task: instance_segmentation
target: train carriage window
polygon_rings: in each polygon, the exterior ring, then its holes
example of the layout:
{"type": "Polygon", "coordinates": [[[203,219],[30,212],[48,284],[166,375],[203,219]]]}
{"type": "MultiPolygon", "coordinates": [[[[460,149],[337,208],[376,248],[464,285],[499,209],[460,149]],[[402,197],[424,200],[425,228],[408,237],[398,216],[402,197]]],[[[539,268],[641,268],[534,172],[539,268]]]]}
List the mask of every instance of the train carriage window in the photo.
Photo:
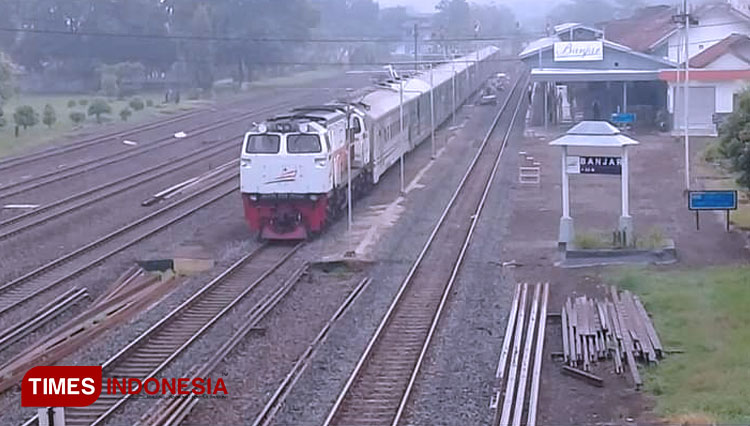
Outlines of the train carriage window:
{"type": "Polygon", "coordinates": [[[307,134],[289,134],[287,137],[287,153],[318,153],[322,151],[320,140],[317,135],[307,134]]]}
{"type": "Polygon", "coordinates": [[[355,117],[352,122],[352,129],[354,134],[360,134],[362,131],[361,119],[359,117],[355,117]]]}
{"type": "Polygon", "coordinates": [[[266,134],[261,134],[257,135],[252,135],[248,137],[246,147],[246,153],[253,154],[275,154],[279,152],[280,144],[280,138],[278,135],[266,134]]]}

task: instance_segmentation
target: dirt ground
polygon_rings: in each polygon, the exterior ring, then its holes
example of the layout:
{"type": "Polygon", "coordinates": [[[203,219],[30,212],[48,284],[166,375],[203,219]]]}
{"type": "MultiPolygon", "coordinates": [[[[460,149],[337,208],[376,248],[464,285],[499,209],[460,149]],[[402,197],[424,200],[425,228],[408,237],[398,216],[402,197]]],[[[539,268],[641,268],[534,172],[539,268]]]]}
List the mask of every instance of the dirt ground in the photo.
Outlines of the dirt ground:
{"type": "MultiPolygon", "coordinates": [[[[653,268],[670,269],[725,264],[747,263],[746,233],[734,230],[726,233],[723,212],[706,212],[701,215],[700,230],[696,230],[694,213],[688,211],[684,188],[684,153],[681,142],[669,136],[655,133],[630,135],[641,143],[630,150],[631,179],[630,202],[636,233],[646,235],[656,229],[675,241],[678,263],[653,268]]],[[[529,129],[524,137],[523,150],[541,165],[541,185],[514,184],[511,197],[513,208],[509,237],[503,251],[503,261],[518,263],[512,273],[518,282],[550,281],[550,313],[558,312],[566,297],[578,294],[600,295],[620,266],[567,269],[555,266],[561,201],[560,150],[547,145],[551,140],[563,134],[566,128],[529,129]]],[[[600,363],[593,371],[604,379],[604,388],[597,388],[560,373],[561,362],[551,359],[550,352],[562,352],[560,320],[550,316],[545,347],[539,417],[541,424],[650,424],[661,422],[651,411],[654,403],[647,394],[634,391],[628,374],[616,376],[611,362],[600,363]]],[[[616,228],[620,212],[620,176],[577,175],[571,177],[571,214],[574,219],[576,232],[611,231],[616,228]]],[[[693,164],[697,164],[702,147],[693,144],[693,164]]]]}

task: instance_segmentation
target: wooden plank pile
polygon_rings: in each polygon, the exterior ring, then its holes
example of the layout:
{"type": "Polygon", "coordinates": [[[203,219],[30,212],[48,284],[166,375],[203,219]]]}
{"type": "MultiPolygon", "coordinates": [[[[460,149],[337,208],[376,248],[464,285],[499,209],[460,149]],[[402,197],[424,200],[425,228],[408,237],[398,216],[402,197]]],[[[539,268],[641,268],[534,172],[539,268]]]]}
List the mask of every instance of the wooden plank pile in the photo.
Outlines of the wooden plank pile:
{"type": "Polygon", "coordinates": [[[636,360],[646,363],[657,363],[664,353],[663,348],[652,322],[639,298],[626,290],[620,293],[615,287],[610,287],[609,298],[593,299],[583,296],[567,298],[561,310],[563,356],[566,367],[563,372],[586,379],[600,386],[602,380],[591,374],[592,364],[611,359],[616,373],[621,374],[627,365],[637,390],[643,384],[638,372],[636,360]]]}

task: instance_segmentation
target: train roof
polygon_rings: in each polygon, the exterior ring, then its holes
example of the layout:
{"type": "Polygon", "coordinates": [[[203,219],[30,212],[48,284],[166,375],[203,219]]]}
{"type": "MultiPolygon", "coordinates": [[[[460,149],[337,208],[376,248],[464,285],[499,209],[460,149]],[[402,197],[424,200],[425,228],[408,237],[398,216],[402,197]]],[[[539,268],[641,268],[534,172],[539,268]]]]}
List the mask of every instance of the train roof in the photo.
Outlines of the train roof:
{"type": "Polygon", "coordinates": [[[323,125],[345,118],[344,112],[337,105],[316,105],[314,106],[309,106],[296,108],[288,113],[275,116],[267,121],[269,122],[292,121],[302,122],[305,121],[313,121],[323,125]]]}
{"type": "MultiPolygon", "coordinates": [[[[407,102],[430,90],[430,71],[421,71],[412,76],[398,80],[388,80],[368,89],[361,97],[361,103],[368,107],[368,115],[373,119],[378,119],[399,106],[401,101],[399,83],[403,80],[403,102],[407,102]]],[[[441,63],[432,70],[432,82],[434,86],[438,86],[452,78],[454,72],[459,73],[465,70],[472,64],[486,59],[498,51],[497,47],[490,46],[468,55],[441,63]]]]}

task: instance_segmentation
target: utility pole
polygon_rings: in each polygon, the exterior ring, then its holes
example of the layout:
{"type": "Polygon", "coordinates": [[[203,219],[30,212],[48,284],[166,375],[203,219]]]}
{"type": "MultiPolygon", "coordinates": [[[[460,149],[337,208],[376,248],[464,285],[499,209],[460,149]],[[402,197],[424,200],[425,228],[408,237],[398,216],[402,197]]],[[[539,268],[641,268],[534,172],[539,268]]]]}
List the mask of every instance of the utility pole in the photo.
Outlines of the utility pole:
{"type": "Polygon", "coordinates": [[[432,154],[431,158],[436,159],[435,132],[434,103],[433,94],[434,90],[433,73],[433,64],[430,64],[430,114],[431,136],[432,154]]]}
{"type": "Polygon", "coordinates": [[[351,153],[351,142],[352,133],[350,124],[351,116],[351,105],[347,103],[346,114],[346,133],[345,137],[347,149],[347,182],[348,180],[347,189],[347,209],[348,239],[351,247],[352,214],[352,186],[351,163],[352,156],[351,153]]]}
{"type": "MultiPolygon", "coordinates": [[[[691,24],[696,25],[698,24],[697,20],[689,13],[689,7],[688,0],[683,0],[683,8],[682,13],[672,17],[673,22],[678,23],[682,23],[684,27],[684,45],[683,54],[685,78],[683,82],[683,124],[685,163],[685,186],[686,190],[690,190],[690,159],[689,136],[689,91],[690,85],[689,74],[690,62],[689,39],[689,30],[691,24]]],[[[677,99],[674,100],[676,105],[677,99]]]]}
{"type": "Polygon", "coordinates": [[[417,72],[418,70],[418,23],[415,23],[413,27],[414,45],[414,71],[417,72]]]}
{"type": "MultiPolygon", "coordinates": [[[[400,133],[399,137],[403,137],[404,122],[403,103],[403,81],[401,78],[399,81],[399,89],[400,101],[399,105],[400,115],[400,133]]],[[[405,194],[404,174],[404,153],[402,148],[400,155],[400,192],[402,195],[405,194]]]]}

